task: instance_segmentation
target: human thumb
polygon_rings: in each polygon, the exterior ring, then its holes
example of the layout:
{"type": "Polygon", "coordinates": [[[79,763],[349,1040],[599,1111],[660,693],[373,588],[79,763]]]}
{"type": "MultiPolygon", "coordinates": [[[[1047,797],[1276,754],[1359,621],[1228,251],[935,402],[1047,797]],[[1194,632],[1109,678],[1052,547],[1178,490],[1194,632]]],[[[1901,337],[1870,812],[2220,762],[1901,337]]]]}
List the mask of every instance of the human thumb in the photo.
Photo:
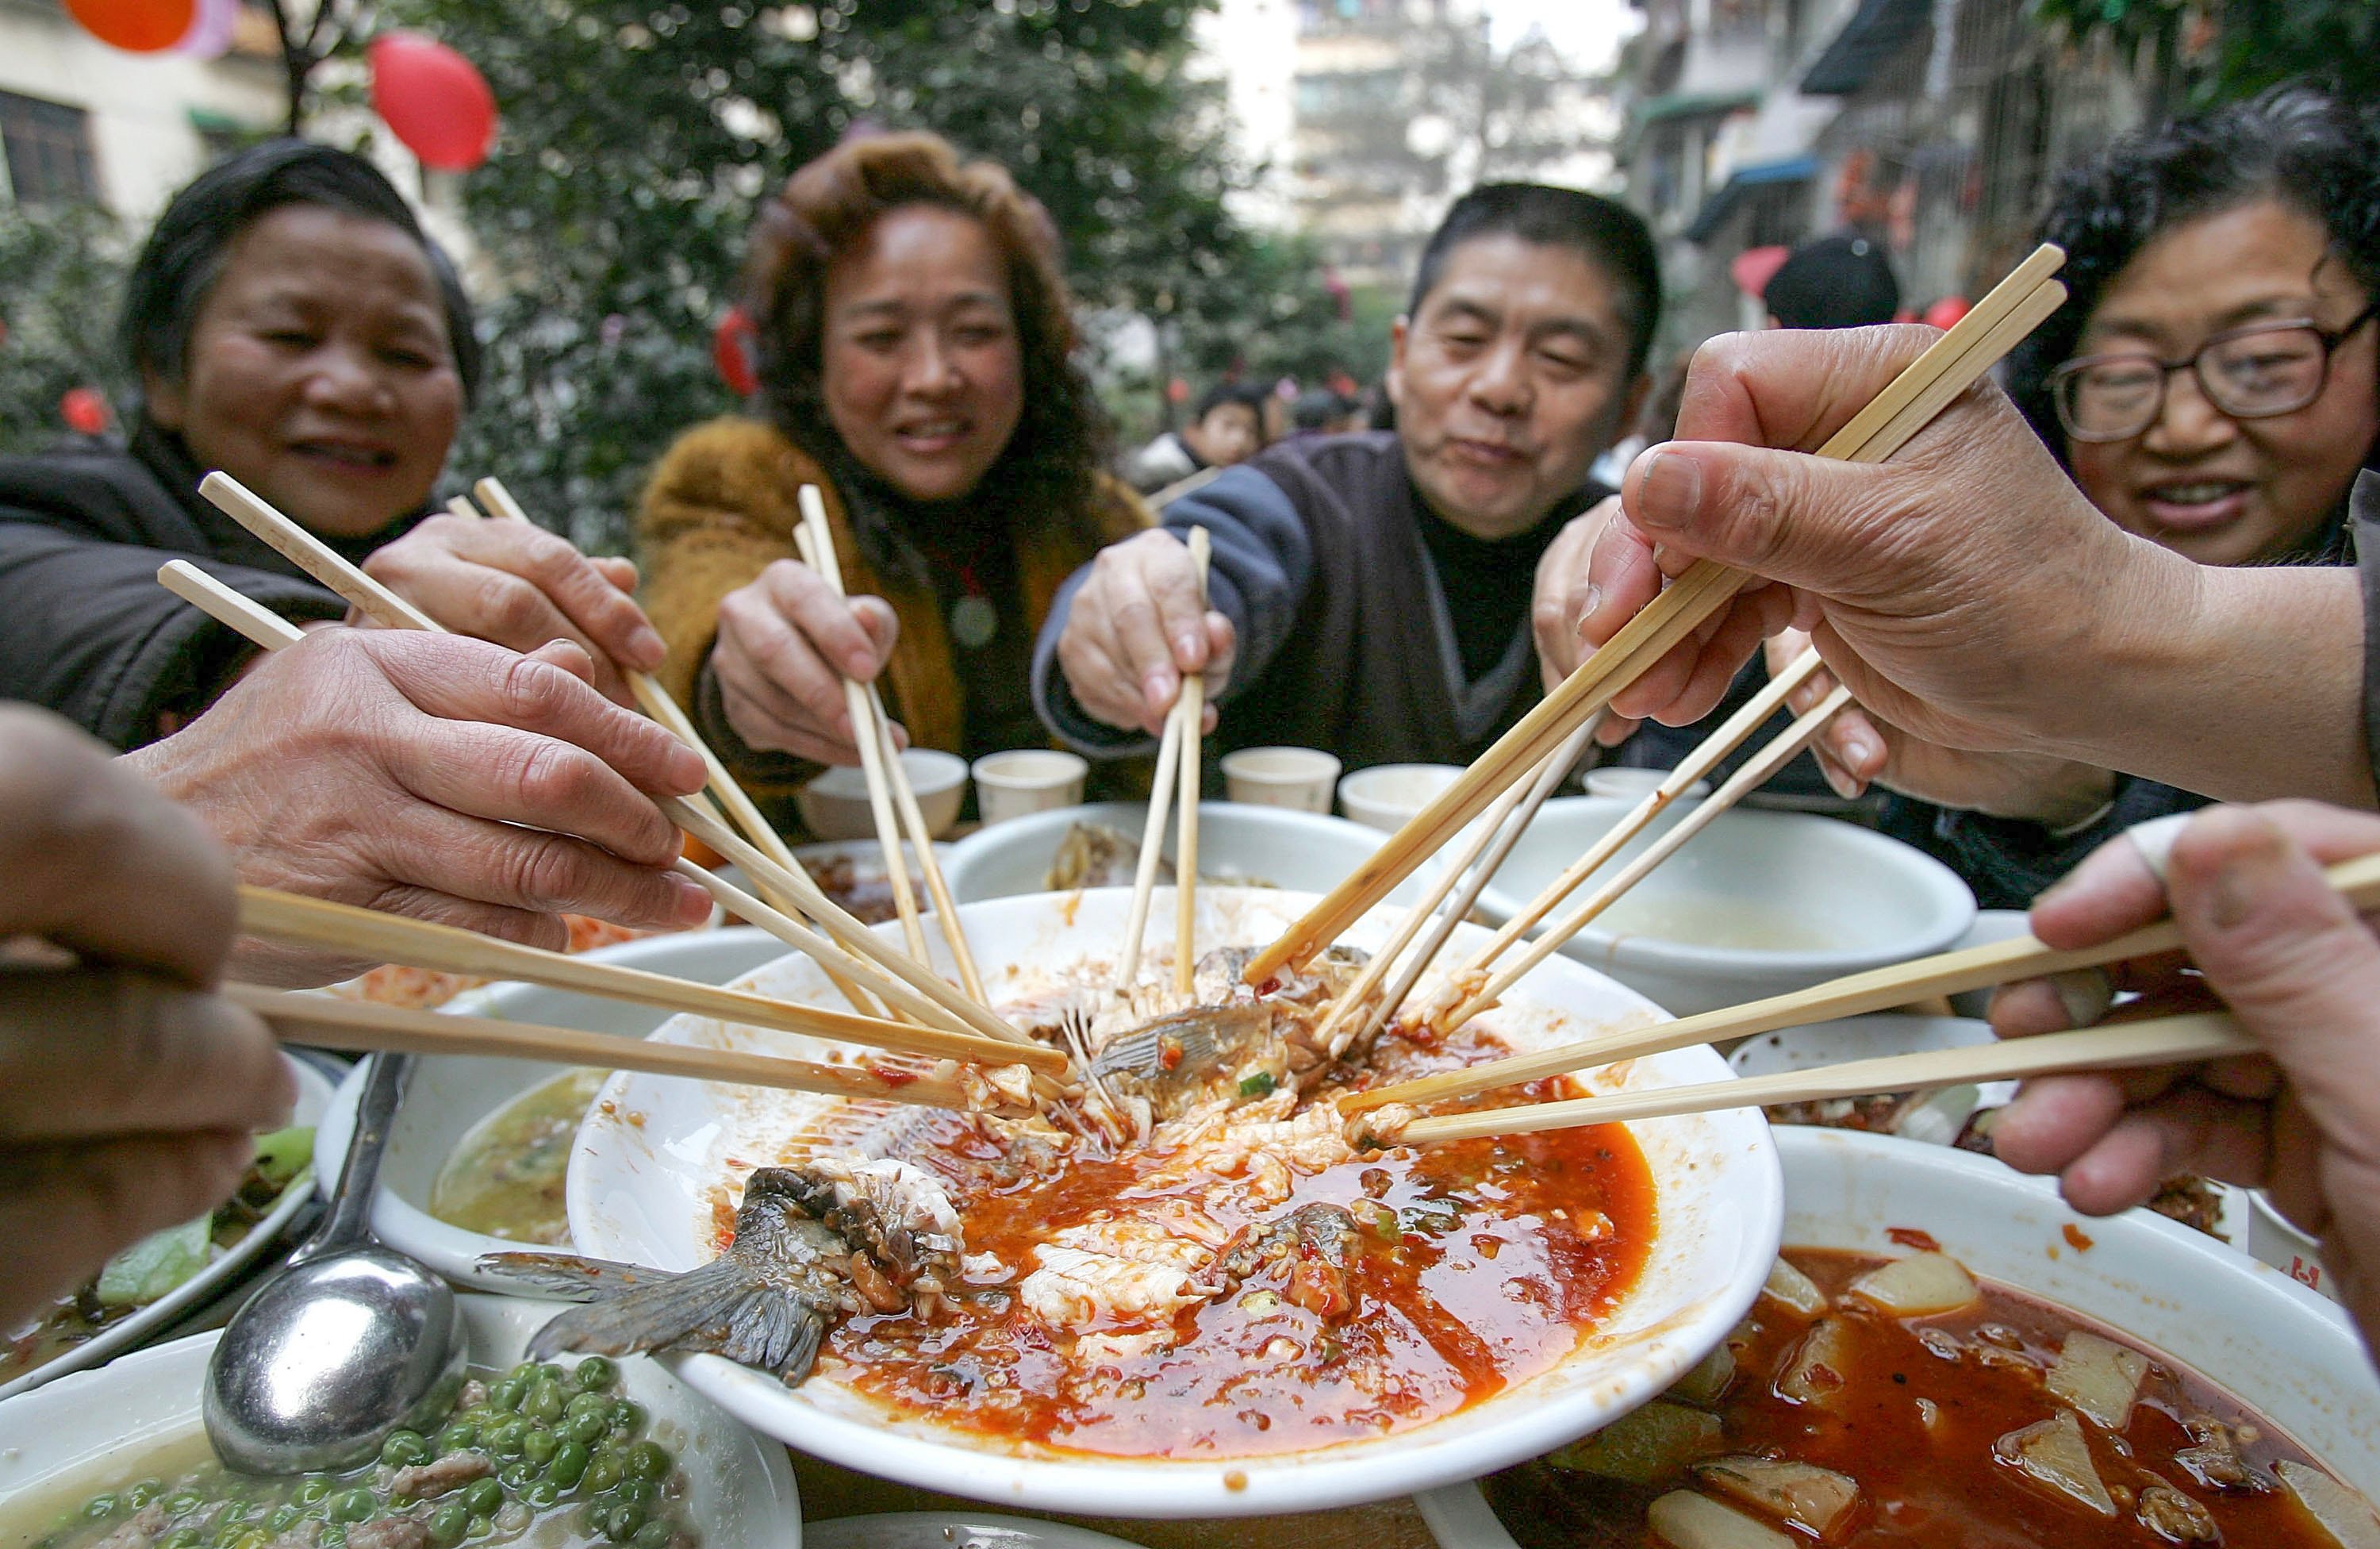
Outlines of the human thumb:
{"type": "Polygon", "coordinates": [[[1724,443],[1667,443],[1650,449],[1633,464],[1622,489],[1623,507],[1633,524],[1657,544],[1826,595],[1837,595],[1856,583],[1874,558],[1872,543],[1858,512],[1875,507],[1875,481],[1886,476],[1880,470],[1791,452],[1724,443]]]}

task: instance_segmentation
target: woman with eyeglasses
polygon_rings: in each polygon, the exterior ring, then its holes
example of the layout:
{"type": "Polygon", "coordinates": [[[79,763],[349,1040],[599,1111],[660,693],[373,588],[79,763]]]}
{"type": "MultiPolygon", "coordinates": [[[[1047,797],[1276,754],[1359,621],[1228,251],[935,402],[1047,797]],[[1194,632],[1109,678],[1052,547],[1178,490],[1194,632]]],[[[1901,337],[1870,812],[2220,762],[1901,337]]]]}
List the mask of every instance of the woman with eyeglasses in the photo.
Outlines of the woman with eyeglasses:
{"type": "MultiPolygon", "coordinates": [[[[2338,565],[2353,559],[2346,511],[2351,485],[2380,443],[2380,134],[2366,116],[2313,89],[2287,85],[2252,100],[2129,138],[2060,177],[2038,236],[2066,249],[2070,301],[2011,355],[2009,384],[2014,398],[2098,510],[2126,531],[2205,565],[2338,565]]],[[[2021,908],[2119,828],[2206,802],[2174,787],[2046,756],[1953,753],[1921,745],[1897,749],[1884,782],[1905,793],[1887,807],[1886,828],[1939,856],[1970,881],[1985,908],[2021,908]]]]}

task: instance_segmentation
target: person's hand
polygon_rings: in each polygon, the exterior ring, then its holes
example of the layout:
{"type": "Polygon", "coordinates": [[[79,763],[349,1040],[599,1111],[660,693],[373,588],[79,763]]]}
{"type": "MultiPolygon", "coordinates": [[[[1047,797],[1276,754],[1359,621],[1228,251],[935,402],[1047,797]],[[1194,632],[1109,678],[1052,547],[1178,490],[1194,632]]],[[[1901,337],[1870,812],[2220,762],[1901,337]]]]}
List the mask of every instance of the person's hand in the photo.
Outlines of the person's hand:
{"type": "Polygon", "coordinates": [[[1222,613],[1201,607],[1197,578],[1185,543],[1161,528],[1143,532],[1102,550],[1073,599],[1056,654],[1075,700],[1086,712],[1106,725],[1160,737],[1185,675],[1202,674],[1208,696],[1202,731],[1211,731],[1217,723],[1214,699],[1228,683],[1237,647],[1233,627],[1222,613]]]}
{"type": "MultiPolygon", "coordinates": [[[[2030,1080],[1993,1129],[1996,1153],[2022,1171],[2059,1174],[2065,1198],[2084,1213],[2106,1214],[2144,1201],[2163,1177],[2188,1171],[2266,1189],[2280,1212],[2322,1239],[2324,1258],[2369,1342],[2380,1348],[2380,944],[2367,921],[2324,882],[2318,866],[2380,850],[2380,817],[2301,802],[2209,809],[2193,819],[2174,842],[2163,887],[2130,840],[2113,840],[2034,904],[2034,933],[2061,950],[2095,945],[2155,921],[2169,907],[2204,981],[2184,979],[2176,960],[2131,966],[2115,978],[2117,987],[2146,991],[2150,1009],[2189,1008],[2217,995],[2264,1045],[2265,1056],[2102,1076],[2068,1076],[2030,1080]]],[[[2073,981],[2011,985],[1994,999],[1991,1020],[2004,1037],[2060,1031],[2104,999],[2073,981]]]]}
{"type": "MultiPolygon", "coordinates": [[[[526,656],[469,638],[409,631],[338,629],[319,632],[273,655],[184,731],[124,757],[163,791],[192,808],[232,853],[241,881],[455,925],[558,950],[566,944],[565,909],[636,927],[684,928],[708,914],[708,895],[666,869],[679,853],[679,836],[654,799],[690,794],[705,783],[700,757],[654,724],[605,701],[582,680],[584,654],[564,642],[526,656]]],[[[337,978],[369,965],[247,945],[238,957],[243,977],[295,982],[337,978]]]]}
{"type": "MultiPolygon", "coordinates": [[[[710,664],[731,726],[754,750],[782,751],[824,763],[848,765],[862,762],[842,679],[873,682],[889,661],[898,635],[898,618],[890,604],[875,596],[843,597],[817,572],[796,560],[773,561],[754,581],[723,596],[710,664]]],[[[895,723],[889,726],[897,747],[906,744],[905,730],[895,723]]]]}
{"type": "Polygon", "coordinates": [[[633,599],[637,570],[626,559],[586,555],[565,539],[528,522],[513,519],[475,519],[443,515],[431,517],[369,556],[362,568],[447,628],[527,653],[555,640],[569,640],[590,656],[595,688],[618,703],[632,702],[623,673],[658,669],[666,654],[665,643],[633,599]]]}
{"type": "Polygon", "coordinates": [[[255,1017],[209,993],[231,937],[235,920],[229,860],[191,815],[169,804],[62,720],[25,707],[0,706],[0,941],[39,939],[52,960],[0,965],[0,1327],[8,1327],[92,1275],[121,1247],[205,1212],[235,1189],[253,1150],[249,1133],[285,1124],[297,1092],[271,1034],[255,1017]]]}
{"type": "Polygon", "coordinates": [[[1605,526],[1589,564],[1594,605],[1582,621],[1587,640],[1600,643],[1650,600],[1664,579],[1705,557],[1759,576],[1706,628],[1614,701],[1614,713],[1682,725],[1707,714],[1761,636],[1801,627],[1875,723],[1953,750],[2007,750],[2054,742],[2100,715],[2092,694],[2074,690],[2077,667],[2119,660],[2122,633],[2180,619],[2194,595],[2196,567],[2117,528],[2095,511],[1996,387],[1973,388],[1886,464],[1848,464],[1799,455],[1821,445],[1937,336],[1932,329],[1907,327],[1725,335],[1702,347],[1688,381],[1675,441],[1647,449],[1628,470],[1621,518],[1605,526]]]}

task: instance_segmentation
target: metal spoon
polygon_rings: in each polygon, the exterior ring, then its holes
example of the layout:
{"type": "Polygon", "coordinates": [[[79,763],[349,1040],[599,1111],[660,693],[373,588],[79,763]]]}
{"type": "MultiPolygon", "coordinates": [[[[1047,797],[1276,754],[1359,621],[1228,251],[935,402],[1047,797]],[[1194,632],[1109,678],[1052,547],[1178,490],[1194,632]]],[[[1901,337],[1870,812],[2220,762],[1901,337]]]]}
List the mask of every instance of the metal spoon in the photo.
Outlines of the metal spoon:
{"type": "Polygon", "coordinates": [[[464,1331],[453,1291],[443,1278],[410,1258],[370,1241],[370,1218],[380,1164],[413,1064],[410,1055],[374,1054],[337,1188],[323,1224],[291,1255],[288,1266],[236,1313],[212,1355],[202,1397],[204,1425],[218,1458],[234,1470],[264,1475],[342,1470],[370,1459],[394,1430],[422,1427],[451,1405],[465,1373],[464,1331]]]}

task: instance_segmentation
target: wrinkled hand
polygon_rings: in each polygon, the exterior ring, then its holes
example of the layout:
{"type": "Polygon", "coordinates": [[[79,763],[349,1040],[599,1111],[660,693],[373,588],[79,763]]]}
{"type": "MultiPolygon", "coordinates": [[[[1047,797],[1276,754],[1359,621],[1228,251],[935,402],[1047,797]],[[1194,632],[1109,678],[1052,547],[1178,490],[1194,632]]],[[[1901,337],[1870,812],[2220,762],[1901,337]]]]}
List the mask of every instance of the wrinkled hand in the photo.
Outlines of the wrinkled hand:
{"type": "Polygon", "coordinates": [[[1594,606],[1582,621],[1589,641],[1608,640],[1670,577],[1705,556],[1767,579],[1749,585],[1696,640],[1682,644],[1614,703],[1615,714],[1683,725],[1709,712],[1758,639],[1791,625],[1810,631],[1826,662],[1876,722],[1951,750],[2010,750],[2082,736],[2095,707],[2072,684],[2075,662],[2108,659],[2102,635],[2185,612],[2195,567],[2105,521],[2070,482],[2002,393],[1985,385],[1971,390],[1886,464],[1844,464],[1796,455],[1822,445],[1937,335],[1931,329],[1910,327],[1722,335],[1699,350],[1684,395],[1676,441],[1648,449],[1628,471],[1621,515],[1599,534],[1589,567],[1594,606]]]}
{"type": "MultiPolygon", "coordinates": [[[[665,869],[679,853],[679,837],[654,798],[690,794],[705,783],[700,758],[652,723],[608,702],[571,671],[588,668],[577,648],[558,643],[526,657],[477,640],[412,631],[337,629],[318,632],[266,660],[183,732],[127,755],[124,761],[191,809],[232,852],[239,880],[462,927],[557,950],[566,944],[565,909],[648,929],[690,926],[708,913],[708,896],[665,869]]],[[[298,983],[342,977],[367,965],[249,945],[237,957],[241,976],[298,983]]]]}
{"type": "Polygon", "coordinates": [[[272,1036],[253,1016],[207,993],[231,939],[234,919],[229,861],[199,823],[112,762],[104,750],[50,714],[0,705],[0,937],[39,937],[79,958],[79,966],[0,966],[0,1327],[7,1327],[94,1274],[110,1255],[140,1237],[200,1215],[236,1188],[251,1153],[250,1132],[285,1124],[296,1091],[272,1036]]]}
{"type": "Polygon", "coordinates": [[[1228,683],[1237,649],[1233,627],[1222,613],[1202,608],[1196,574],[1186,545],[1170,531],[1153,529],[1110,546],[1097,555],[1090,575],[1075,593],[1056,653],[1071,692],[1085,711],[1106,725],[1159,737],[1186,674],[1202,673],[1208,695],[1202,732],[1218,724],[1214,699],[1228,683]]]}
{"type": "MultiPolygon", "coordinates": [[[[2164,1177],[2191,1171],[2267,1189],[2277,1209],[2324,1242],[2324,1258],[2370,1344],[2380,1348],[2380,944],[2367,921],[2324,884],[2318,866],[2380,850],[2380,818],[2308,803],[2207,809],[2184,829],[2173,848],[2164,889],[2128,839],[2110,842],[2034,905],[2033,932],[2059,949],[2096,944],[2156,920],[2169,904],[2204,982],[2185,981],[2173,961],[2131,966],[2117,981],[2175,1010],[2204,1003],[2210,989],[2264,1044],[2266,1056],[2103,1076],[2067,1076],[2029,1081],[1993,1131],[1999,1156],[2023,1171],[2060,1174],[2063,1194],[2077,1209],[2102,1214],[2143,1202],[2164,1177]]],[[[2005,1037],[2059,1031],[2073,1021],[2057,985],[2036,981],[2002,991],[1991,1007],[1994,1028],[2005,1037]]]]}
{"type": "Polygon", "coordinates": [[[364,570],[449,629],[527,653],[554,640],[568,640],[589,654],[593,664],[593,686],[617,703],[632,702],[623,672],[656,670],[666,654],[664,642],[633,599],[637,570],[626,559],[586,555],[562,537],[516,519],[472,519],[442,514],[428,518],[365,560],[364,570]]]}
{"type": "MultiPolygon", "coordinates": [[[[856,765],[861,759],[842,679],[873,682],[889,661],[898,635],[898,619],[889,604],[875,596],[843,597],[818,573],[796,560],[773,561],[752,583],[727,593],[721,603],[718,636],[710,660],[730,725],[749,748],[789,753],[829,764],[856,765]]],[[[891,726],[897,746],[906,746],[905,731],[896,724],[891,726]]]]}

